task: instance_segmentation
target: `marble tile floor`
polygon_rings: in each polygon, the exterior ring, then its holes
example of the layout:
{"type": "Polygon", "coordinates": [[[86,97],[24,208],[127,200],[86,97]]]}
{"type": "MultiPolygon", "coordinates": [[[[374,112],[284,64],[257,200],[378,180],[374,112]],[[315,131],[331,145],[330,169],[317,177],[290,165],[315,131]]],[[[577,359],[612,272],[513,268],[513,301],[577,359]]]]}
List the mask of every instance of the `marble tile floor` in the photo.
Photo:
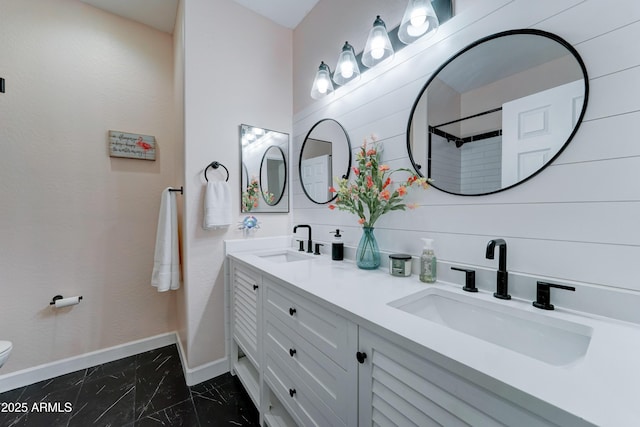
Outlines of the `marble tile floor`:
{"type": "Polygon", "coordinates": [[[91,426],[114,427],[139,427],[162,426],[178,427],[233,426],[258,426],[258,412],[237,378],[226,374],[191,387],[186,385],[176,345],[172,345],[33,384],[0,394],[0,427],[87,427],[91,426]]]}

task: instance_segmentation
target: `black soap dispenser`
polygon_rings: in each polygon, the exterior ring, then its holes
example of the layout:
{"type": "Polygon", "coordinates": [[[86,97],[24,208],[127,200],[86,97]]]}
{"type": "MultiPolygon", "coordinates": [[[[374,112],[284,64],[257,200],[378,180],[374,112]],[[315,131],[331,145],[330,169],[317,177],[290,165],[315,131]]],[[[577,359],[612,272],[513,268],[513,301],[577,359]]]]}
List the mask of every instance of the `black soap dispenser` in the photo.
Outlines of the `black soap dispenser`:
{"type": "Polygon", "coordinates": [[[335,234],[334,242],[333,240],[332,245],[332,260],[340,261],[344,259],[344,246],[339,228],[335,231],[330,233],[335,234]]]}

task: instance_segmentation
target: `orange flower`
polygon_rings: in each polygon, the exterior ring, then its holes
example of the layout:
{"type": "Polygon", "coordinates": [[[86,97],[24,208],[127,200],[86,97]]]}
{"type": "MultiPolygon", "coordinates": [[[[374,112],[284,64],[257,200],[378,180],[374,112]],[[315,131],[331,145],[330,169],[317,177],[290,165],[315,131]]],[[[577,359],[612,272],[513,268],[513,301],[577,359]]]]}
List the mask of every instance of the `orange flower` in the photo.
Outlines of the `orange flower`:
{"type": "Polygon", "coordinates": [[[416,203],[411,203],[406,205],[408,209],[411,209],[412,210],[417,208],[418,206],[418,204],[416,203]]]}
{"type": "MultiPolygon", "coordinates": [[[[354,175],[351,180],[344,178],[338,180],[339,186],[333,186],[329,187],[330,194],[335,194],[336,198],[329,207],[332,210],[344,210],[356,215],[360,225],[373,227],[374,223],[383,215],[391,210],[403,210],[408,207],[401,199],[408,194],[409,188],[416,184],[422,186],[430,180],[422,178],[417,174],[406,174],[401,181],[397,181],[392,178],[391,174],[397,171],[405,171],[405,169],[392,170],[389,165],[381,162],[382,147],[375,144],[376,138],[373,136],[366,138],[361,148],[357,151],[355,164],[351,165],[354,175]]],[[[412,210],[419,206],[415,203],[408,206],[412,210]]]]}

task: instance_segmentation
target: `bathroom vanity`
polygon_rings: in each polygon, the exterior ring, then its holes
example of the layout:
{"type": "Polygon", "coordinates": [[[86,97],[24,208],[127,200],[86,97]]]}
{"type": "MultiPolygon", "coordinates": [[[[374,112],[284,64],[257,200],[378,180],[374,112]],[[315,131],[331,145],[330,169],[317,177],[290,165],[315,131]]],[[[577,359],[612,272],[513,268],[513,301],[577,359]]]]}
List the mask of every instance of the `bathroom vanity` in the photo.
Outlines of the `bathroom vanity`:
{"type": "Polygon", "coordinates": [[[227,241],[227,280],[231,371],[238,375],[268,426],[302,425],[339,426],[388,425],[521,425],[532,426],[633,425],[640,417],[640,411],[635,403],[640,375],[633,367],[639,353],[640,331],[637,325],[563,309],[546,312],[516,298],[510,301],[497,300],[486,290],[473,294],[462,292],[460,283],[423,284],[414,276],[407,278],[392,277],[384,270],[362,271],[351,261],[333,262],[327,254],[316,256],[291,250],[285,237],[273,240],[227,241]]]}

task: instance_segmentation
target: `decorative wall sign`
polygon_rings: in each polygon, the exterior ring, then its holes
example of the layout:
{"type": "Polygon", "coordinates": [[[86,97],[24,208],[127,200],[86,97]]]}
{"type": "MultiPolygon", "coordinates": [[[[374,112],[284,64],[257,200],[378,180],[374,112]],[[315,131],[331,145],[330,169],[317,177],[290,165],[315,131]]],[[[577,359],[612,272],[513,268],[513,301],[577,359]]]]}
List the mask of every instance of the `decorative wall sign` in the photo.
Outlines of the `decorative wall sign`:
{"type": "Polygon", "coordinates": [[[156,153],[156,145],[154,136],[134,134],[117,131],[109,131],[110,157],[116,157],[129,158],[155,161],[156,153]]]}

